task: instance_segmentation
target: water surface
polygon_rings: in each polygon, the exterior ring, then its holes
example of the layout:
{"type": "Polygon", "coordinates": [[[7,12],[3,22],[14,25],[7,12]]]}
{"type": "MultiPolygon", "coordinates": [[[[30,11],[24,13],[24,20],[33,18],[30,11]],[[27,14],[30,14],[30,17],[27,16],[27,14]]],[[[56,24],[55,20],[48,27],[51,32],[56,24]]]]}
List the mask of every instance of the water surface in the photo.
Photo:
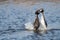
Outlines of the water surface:
{"type": "MultiPolygon", "coordinates": [[[[10,3],[6,4],[1,4],[0,7],[0,40],[60,40],[60,30],[51,30],[46,33],[40,34],[42,33],[35,33],[32,31],[28,31],[23,29],[25,29],[25,25],[24,24],[28,22],[32,22],[33,23],[35,18],[35,14],[34,14],[37,9],[43,8],[45,10],[44,14],[45,12],[45,17],[48,24],[48,28],[60,29],[60,3],[50,2],[39,2],[32,4],[34,5],[30,4],[28,5],[27,3],[29,2],[25,3],[23,3],[17,4],[8,2],[10,3]],[[21,30],[22,28],[23,30],[21,30]]],[[[40,16],[40,15],[39,14],[39,16],[40,16]]]]}

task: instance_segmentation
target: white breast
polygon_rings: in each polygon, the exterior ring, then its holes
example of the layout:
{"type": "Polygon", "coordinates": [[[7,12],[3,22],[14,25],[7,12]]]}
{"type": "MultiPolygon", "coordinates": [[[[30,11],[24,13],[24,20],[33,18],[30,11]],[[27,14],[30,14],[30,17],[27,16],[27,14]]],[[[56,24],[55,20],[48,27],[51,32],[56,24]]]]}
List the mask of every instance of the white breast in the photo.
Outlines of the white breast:
{"type": "Polygon", "coordinates": [[[45,23],[44,18],[45,17],[41,16],[40,23],[40,28],[38,29],[43,29],[41,30],[47,29],[45,23]]]}

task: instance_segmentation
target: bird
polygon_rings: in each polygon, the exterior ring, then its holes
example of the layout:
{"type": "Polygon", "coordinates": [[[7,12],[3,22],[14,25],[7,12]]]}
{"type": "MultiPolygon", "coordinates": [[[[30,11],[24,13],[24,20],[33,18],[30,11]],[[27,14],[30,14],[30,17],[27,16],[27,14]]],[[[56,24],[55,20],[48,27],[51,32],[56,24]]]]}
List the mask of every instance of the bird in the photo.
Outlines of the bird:
{"type": "Polygon", "coordinates": [[[38,29],[40,25],[39,17],[37,16],[41,13],[37,12],[40,10],[38,10],[35,12],[36,18],[33,24],[34,28],[34,31],[38,31],[38,29]]]}
{"type": "Polygon", "coordinates": [[[43,27],[43,30],[47,30],[47,23],[45,19],[44,12],[43,8],[39,9],[35,12],[36,18],[34,22],[33,23],[29,22],[25,24],[25,28],[29,30],[35,30],[33,31],[42,30],[41,27],[43,27]],[[41,14],[41,18],[40,21],[38,15],[41,14]]]}

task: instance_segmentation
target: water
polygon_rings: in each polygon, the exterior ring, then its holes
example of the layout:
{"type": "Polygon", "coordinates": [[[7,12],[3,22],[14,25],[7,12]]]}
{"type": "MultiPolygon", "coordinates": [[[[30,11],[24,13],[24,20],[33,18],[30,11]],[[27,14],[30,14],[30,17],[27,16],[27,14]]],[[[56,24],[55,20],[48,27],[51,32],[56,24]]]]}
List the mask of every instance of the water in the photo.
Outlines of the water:
{"type": "MultiPolygon", "coordinates": [[[[55,29],[60,29],[60,3],[48,2],[42,2],[40,3],[36,3],[33,5],[25,5],[24,3],[18,4],[13,3],[3,4],[0,5],[0,40],[60,40],[60,30],[50,30],[46,32],[48,33],[35,33],[32,31],[25,30],[25,25],[23,24],[30,22],[32,22],[33,23],[35,18],[35,14],[34,14],[36,10],[40,8],[44,8],[45,12],[43,13],[45,13],[45,17],[48,24],[48,28],[55,29]]],[[[40,16],[40,15],[39,14],[39,16],[40,16]]]]}

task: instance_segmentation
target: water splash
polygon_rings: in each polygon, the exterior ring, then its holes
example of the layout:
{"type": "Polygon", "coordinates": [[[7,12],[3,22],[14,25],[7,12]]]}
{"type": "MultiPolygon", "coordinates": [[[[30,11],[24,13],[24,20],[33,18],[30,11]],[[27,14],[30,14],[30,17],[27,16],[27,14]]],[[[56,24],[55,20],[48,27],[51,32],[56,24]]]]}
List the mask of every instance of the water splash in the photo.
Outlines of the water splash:
{"type": "Polygon", "coordinates": [[[33,24],[30,22],[29,22],[25,24],[25,28],[29,30],[33,30],[34,28],[33,24]]]}

